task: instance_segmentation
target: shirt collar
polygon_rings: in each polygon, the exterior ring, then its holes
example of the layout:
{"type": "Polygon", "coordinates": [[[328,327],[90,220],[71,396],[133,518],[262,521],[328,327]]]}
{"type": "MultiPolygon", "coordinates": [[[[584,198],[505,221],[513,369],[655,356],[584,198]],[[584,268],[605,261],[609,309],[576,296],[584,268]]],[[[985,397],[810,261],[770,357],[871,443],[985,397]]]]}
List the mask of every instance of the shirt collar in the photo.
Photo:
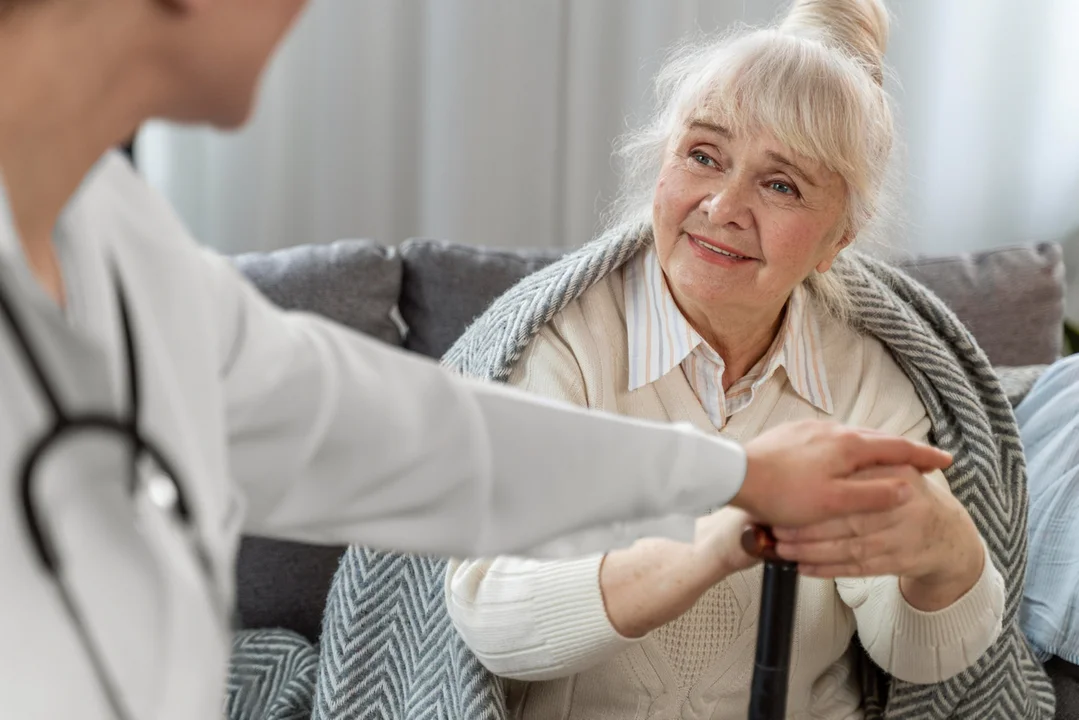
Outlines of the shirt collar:
{"type": "MultiPolygon", "coordinates": [[[[6,180],[0,167],[0,263],[22,265],[25,270],[29,270],[15,223],[6,186],[6,180]]],[[[83,223],[73,222],[73,215],[85,203],[79,202],[93,180],[109,162],[124,161],[119,159],[114,151],[108,151],[95,161],[63,208],[57,220],[57,229],[69,224],[77,226],[83,223]]],[[[64,233],[54,230],[54,240],[62,242],[64,233]]]]}
{"type": "Polygon", "coordinates": [[[629,376],[629,390],[633,391],[662,377],[680,364],[703,340],[678,309],[670,292],[653,246],[648,246],[624,267],[624,288],[628,342],[629,376]]]}
{"type": "MultiPolygon", "coordinates": [[[[659,263],[654,246],[649,246],[624,266],[624,289],[628,344],[629,390],[633,391],[658,380],[677,367],[699,347],[698,355],[722,365],[722,358],[708,346],[677,307],[659,263]]],[[[760,373],[753,385],[762,384],[782,367],[794,391],[805,400],[828,414],[834,411],[824,362],[819,324],[810,306],[808,292],[799,284],[789,299],[784,321],[772,346],[751,373],[760,373]]]]}

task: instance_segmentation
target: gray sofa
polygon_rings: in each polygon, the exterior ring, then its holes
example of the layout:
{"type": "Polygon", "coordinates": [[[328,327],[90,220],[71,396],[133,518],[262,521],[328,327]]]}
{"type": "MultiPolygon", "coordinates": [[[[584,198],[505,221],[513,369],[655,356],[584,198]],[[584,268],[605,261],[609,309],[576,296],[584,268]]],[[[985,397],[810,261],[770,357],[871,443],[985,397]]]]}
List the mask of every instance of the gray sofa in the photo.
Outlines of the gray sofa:
{"type": "MultiPolygon", "coordinates": [[[[301,246],[272,253],[237,255],[233,262],[272,301],[285,308],[315,312],[391,344],[438,359],[464,329],[497,296],[522,277],[557,258],[556,251],[511,251],[479,248],[432,240],[410,240],[396,249],[361,240],[346,240],[327,245],[301,246]]],[[[1045,244],[1002,249],[973,255],[899,260],[895,261],[941,296],[968,326],[1001,374],[1013,403],[1018,401],[1036,378],[1040,368],[1060,356],[1063,309],[1063,265],[1059,246],[1045,244]]],[[[311,546],[248,536],[241,545],[237,576],[239,613],[245,628],[289,628],[317,643],[324,600],[343,548],[311,546]]],[[[1053,662],[1050,667],[1058,690],[1058,718],[1079,720],[1079,677],[1071,677],[1075,667],[1053,662]]]]}

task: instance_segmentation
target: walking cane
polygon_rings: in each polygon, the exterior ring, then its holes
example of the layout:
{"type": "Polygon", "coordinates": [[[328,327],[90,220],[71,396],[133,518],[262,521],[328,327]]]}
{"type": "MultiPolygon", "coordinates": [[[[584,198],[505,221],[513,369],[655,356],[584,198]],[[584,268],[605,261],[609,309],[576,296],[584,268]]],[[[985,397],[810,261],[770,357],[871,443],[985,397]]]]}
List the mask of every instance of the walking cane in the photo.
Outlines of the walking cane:
{"type": "Polygon", "coordinates": [[[798,564],[781,560],[775,552],[776,541],[769,528],[757,525],[746,528],[742,536],[742,547],[751,555],[764,560],[757,642],[748,715],[749,720],[783,720],[785,716],[797,594],[798,564]]]}

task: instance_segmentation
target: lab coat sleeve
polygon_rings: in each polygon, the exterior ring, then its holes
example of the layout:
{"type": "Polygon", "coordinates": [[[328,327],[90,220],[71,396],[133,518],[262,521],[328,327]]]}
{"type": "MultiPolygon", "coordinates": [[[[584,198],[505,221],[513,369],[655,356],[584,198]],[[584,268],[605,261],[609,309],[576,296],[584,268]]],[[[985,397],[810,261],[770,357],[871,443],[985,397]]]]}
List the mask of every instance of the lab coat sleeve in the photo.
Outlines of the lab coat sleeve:
{"type": "Polygon", "coordinates": [[[595,413],[500,386],[454,376],[433,362],[352,332],[314,315],[281,311],[259,295],[222,257],[205,255],[213,281],[231,468],[246,501],[246,532],[309,542],[352,543],[402,551],[476,557],[499,554],[574,555],[626,544],[665,527],[669,536],[692,537],[693,516],[729,501],[739,489],[745,472],[745,454],[736,444],[700,433],[687,425],[662,425],[595,413]]]}

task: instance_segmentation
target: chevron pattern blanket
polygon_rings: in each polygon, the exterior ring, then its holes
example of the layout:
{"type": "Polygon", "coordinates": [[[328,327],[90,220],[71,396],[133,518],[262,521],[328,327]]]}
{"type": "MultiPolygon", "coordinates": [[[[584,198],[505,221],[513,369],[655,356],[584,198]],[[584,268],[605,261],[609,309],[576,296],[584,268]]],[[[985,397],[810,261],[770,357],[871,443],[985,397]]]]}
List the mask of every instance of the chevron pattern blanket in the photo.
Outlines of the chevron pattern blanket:
{"type": "MultiPolygon", "coordinates": [[[[992,718],[1049,720],[1055,711],[1052,686],[1019,629],[1017,619],[1025,572],[1027,500],[1023,455],[1012,409],[985,355],[950,310],[927,290],[891,267],[855,253],[846,253],[834,267],[852,290],[856,310],[851,322],[858,330],[881,339],[914,384],[932,420],[934,443],[954,454],[955,462],[946,474],[954,494],[970,511],[1006,581],[1007,595],[1002,636],[975,666],[944,683],[921,686],[887,679],[863,656],[863,687],[868,718],[992,718]]],[[[314,716],[318,720],[365,718],[447,719],[505,717],[503,696],[497,680],[486,673],[453,630],[443,604],[443,563],[424,558],[377,553],[355,547],[348,552],[333,582],[324,623],[314,716]]],[[[497,300],[458,341],[443,360],[447,366],[469,375],[503,382],[537,330],[602,277],[618,268],[651,240],[649,227],[616,229],[522,281],[497,300]]]]}
{"type": "Polygon", "coordinates": [[[247,630],[238,632],[233,640],[226,690],[226,715],[229,720],[307,720],[311,716],[318,659],[318,653],[307,639],[294,632],[283,630],[247,630]]]}

